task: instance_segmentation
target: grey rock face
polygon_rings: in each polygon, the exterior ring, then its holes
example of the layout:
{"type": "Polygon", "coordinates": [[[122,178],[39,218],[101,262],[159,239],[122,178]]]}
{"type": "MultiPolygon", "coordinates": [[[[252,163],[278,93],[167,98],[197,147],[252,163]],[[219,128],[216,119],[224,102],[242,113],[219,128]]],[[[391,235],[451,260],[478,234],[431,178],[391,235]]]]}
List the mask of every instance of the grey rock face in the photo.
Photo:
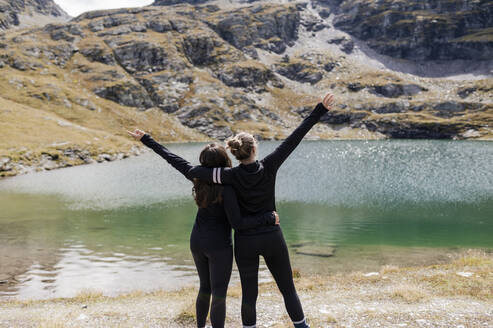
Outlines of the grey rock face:
{"type": "Polygon", "coordinates": [[[280,74],[292,80],[307,83],[314,84],[321,80],[323,76],[322,72],[318,71],[316,67],[308,63],[300,62],[295,62],[293,63],[285,63],[276,66],[275,71],[280,74]]]}
{"type": "Polygon", "coordinates": [[[97,95],[101,97],[115,102],[121,105],[145,109],[155,106],[147,93],[145,89],[138,85],[127,83],[122,83],[114,85],[105,87],[98,88],[94,91],[97,95]]]}
{"type": "MultiPolygon", "coordinates": [[[[339,125],[337,124],[357,125],[362,119],[366,118],[369,114],[364,112],[354,111],[344,111],[332,110],[323,115],[320,121],[327,124],[332,124],[339,125]]],[[[309,115],[313,108],[310,106],[306,106],[294,110],[295,113],[299,114],[303,118],[309,115]]]]}
{"type": "Polygon", "coordinates": [[[196,105],[185,106],[181,108],[178,117],[184,125],[197,130],[207,135],[212,138],[216,139],[223,140],[227,138],[233,134],[232,130],[227,126],[220,125],[215,122],[213,117],[208,117],[204,115],[214,110],[208,105],[198,104],[194,104],[196,105]]]}
{"type": "Polygon", "coordinates": [[[171,113],[176,112],[180,107],[179,103],[185,93],[189,91],[189,86],[193,81],[193,77],[185,73],[178,74],[164,73],[163,74],[155,75],[149,78],[139,78],[138,81],[147,91],[156,106],[166,112],[171,113]]]}
{"type": "Polygon", "coordinates": [[[20,15],[27,15],[34,14],[46,16],[54,21],[64,21],[69,19],[68,14],[63,11],[54,1],[50,0],[0,0],[0,30],[3,30],[22,25],[22,23],[20,15]]]}
{"type": "Polygon", "coordinates": [[[272,71],[266,68],[259,67],[255,66],[237,66],[233,65],[227,67],[223,70],[218,73],[218,77],[222,82],[231,87],[250,88],[250,89],[257,86],[264,86],[268,82],[276,79],[272,71]]]}
{"type": "Polygon", "coordinates": [[[173,29],[173,27],[170,21],[163,19],[155,18],[153,19],[147,23],[147,27],[155,32],[162,33],[174,30],[173,29]]]}
{"type": "Polygon", "coordinates": [[[464,111],[465,110],[465,106],[464,104],[453,101],[447,101],[449,102],[445,102],[437,104],[432,108],[435,110],[435,115],[442,117],[451,117],[460,113],[464,111]]]}
{"type": "Polygon", "coordinates": [[[298,11],[294,7],[286,8],[282,7],[272,11],[265,7],[260,6],[244,10],[235,10],[217,23],[212,26],[220,36],[238,49],[243,49],[250,46],[254,46],[279,53],[283,53],[288,45],[297,39],[298,28],[300,23],[300,16],[298,11]]]}
{"type": "Polygon", "coordinates": [[[221,59],[211,55],[214,49],[214,48],[221,45],[218,41],[206,35],[187,35],[183,41],[183,49],[185,54],[192,64],[198,66],[211,64],[221,59]]]}
{"type": "Polygon", "coordinates": [[[95,47],[90,47],[84,48],[80,50],[80,53],[91,61],[94,62],[99,62],[108,65],[115,65],[116,63],[115,59],[112,53],[108,51],[108,50],[97,44],[93,46],[95,47]]]}
{"type": "Polygon", "coordinates": [[[381,53],[389,56],[421,61],[428,60],[450,60],[457,59],[490,60],[493,56],[493,41],[490,30],[493,26],[493,2],[485,0],[473,1],[464,0],[408,1],[400,1],[384,0],[376,2],[372,1],[344,0],[332,5],[336,13],[334,25],[364,41],[372,48],[381,53]]]}
{"type": "Polygon", "coordinates": [[[202,4],[211,1],[209,0],[157,0],[151,5],[156,6],[164,6],[180,4],[185,3],[196,5],[198,4],[202,4]]]}
{"type": "Polygon", "coordinates": [[[169,60],[167,51],[162,47],[155,44],[143,41],[129,41],[131,42],[126,42],[119,45],[113,45],[112,43],[108,43],[113,49],[117,60],[129,73],[144,73],[156,72],[171,68],[171,69],[180,70],[184,68],[184,64],[171,61],[169,60]]]}
{"type": "Polygon", "coordinates": [[[418,85],[412,84],[405,85],[399,84],[389,83],[391,84],[376,86],[372,86],[368,87],[369,91],[377,95],[390,98],[394,98],[402,96],[412,96],[417,94],[426,89],[418,85]]]}
{"type": "MultiPolygon", "coordinates": [[[[369,131],[377,131],[392,138],[417,139],[451,139],[457,136],[460,132],[464,130],[464,124],[456,123],[421,122],[411,122],[391,120],[381,120],[377,121],[363,120],[362,123],[369,131]]],[[[466,128],[476,129],[476,126],[466,126],[466,128]]]]}

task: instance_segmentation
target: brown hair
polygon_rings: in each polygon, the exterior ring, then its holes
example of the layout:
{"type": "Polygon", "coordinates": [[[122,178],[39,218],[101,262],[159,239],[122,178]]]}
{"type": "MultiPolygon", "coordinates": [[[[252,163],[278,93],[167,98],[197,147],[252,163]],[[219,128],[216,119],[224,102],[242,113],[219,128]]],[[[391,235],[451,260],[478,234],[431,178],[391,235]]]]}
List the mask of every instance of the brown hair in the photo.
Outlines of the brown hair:
{"type": "Polygon", "coordinates": [[[250,157],[253,150],[257,143],[256,139],[250,134],[245,132],[241,132],[235,136],[228,139],[227,142],[227,146],[235,157],[239,161],[247,159],[250,157]]]}
{"type": "MultiPolygon", "coordinates": [[[[200,208],[205,208],[213,204],[222,202],[222,195],[223,187],[219,185],[211,183],[198,179],[194,179],[193,195],[196,203],[200,208]]],[[[211,168],[218,167],[231,167],[232,165],[231,161],[224,147],[213,143],[206,146],[200,154],[199,161],[202,166],[211,168]]]]}

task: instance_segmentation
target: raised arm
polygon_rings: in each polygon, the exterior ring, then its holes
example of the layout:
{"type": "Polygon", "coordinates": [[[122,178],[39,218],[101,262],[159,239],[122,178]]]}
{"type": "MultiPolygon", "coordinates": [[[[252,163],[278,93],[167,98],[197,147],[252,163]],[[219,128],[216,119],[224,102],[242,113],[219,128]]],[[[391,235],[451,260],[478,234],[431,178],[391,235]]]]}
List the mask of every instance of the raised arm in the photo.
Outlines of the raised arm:
{"type": "Polygon", "coordinates": [[[304,137],[316,123],[320,120],[321,116],[329,110],[332,104],[333,96],[329,94],[327,94],[322,102],[316,105],[316,106],[310,115],[304,119],[300,125],[292,132],[290,136],[283,141],[274,151],[263,159],[264,165],[270,167],[275,171],[276,171],[300,143],[304,137]]]}
{"type": "Polygon", "coordinates": [[[141,130],[137,129],[134,131],[127,131],[129,135],[140,141],[153,150],[184,175],[188,179],[193,181],[194,178],[197,178],[214,183],[225,184],[231,184],[232,176],[231,168],[208,168],[200,166],[193,166],[186,160],[171,152],[165,147],[156,142],[150,135],[141,130]]]}
{"type": "Polygon", "coordinates": [[[193,167],[188,161],[177,155],[171,152],[165,147],[157,142],[148,134],[144,134],[140,140],[143,144],[150,148],[156,153],[166,160],[170,164],[187,178],[191,180],[187,174],[193,167]]]}
{"type": "Polygon", "coordinates": [[[226,214],[229,221],[234,230],[242,230],[254,228],[261,226],[271,226],[276,225],[276,212],[272,211],[264,213],[259,215],[247,216],[242,217],[240,213],[240,209],[237,201],[236,194],[234,190],[231,186],[224,186],[223,195],[223,203],[226,214]]]}

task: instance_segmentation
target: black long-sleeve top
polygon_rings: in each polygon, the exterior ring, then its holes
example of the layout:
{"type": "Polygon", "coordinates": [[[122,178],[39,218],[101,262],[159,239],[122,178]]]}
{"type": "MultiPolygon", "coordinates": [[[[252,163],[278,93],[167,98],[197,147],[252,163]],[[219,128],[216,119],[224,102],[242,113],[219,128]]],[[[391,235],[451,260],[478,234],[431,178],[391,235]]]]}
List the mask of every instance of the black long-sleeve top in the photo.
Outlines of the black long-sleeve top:
{"type": "MultiPolygon", "coordinates": [[[[322,103],[319,103],[308,117],[307,116],[294,132],[286,139],[270,154],[261,160],[247,165],[241,164],[232,168],[208,168],[197,166],[190,169],[186,174],[189,179],[198,178],[216,183],[232,185],[236,191],[242,215],[252,215],[276,210],[275,201],[275,185],[277,172],[280,167],[314,125],[319,121],[321,117],[327,110],[322,103]]],[[[241,234],[255,234],[278,230],[280,226],[276,225],[266,226],[264,225],[238,231],[241,234]]]]}
{"type": "MultiPolygon", "coordinates": [[[[232,226],[236,231],[253,229],[259,226],[271,226],[275,225],[275,216],[272,210],[253,215],[247,215],[242,218],[235,191],[232,186],[224,185],[222,193],[222,202],[209,205],[207,208],[199,208],[197,212],[196,218],[192,232],[190,241],[192,249],[218,249],[232,245],[231,233],[232,226]]],[[[194,179],[187,175],[194,168],[189,162],[177,155],[171,152],[165,147],[156,142],[150,135],[146,134],[140,139],[144,144],[153,150],[162,157],[176,169],[190,180],[194,179]]]]}

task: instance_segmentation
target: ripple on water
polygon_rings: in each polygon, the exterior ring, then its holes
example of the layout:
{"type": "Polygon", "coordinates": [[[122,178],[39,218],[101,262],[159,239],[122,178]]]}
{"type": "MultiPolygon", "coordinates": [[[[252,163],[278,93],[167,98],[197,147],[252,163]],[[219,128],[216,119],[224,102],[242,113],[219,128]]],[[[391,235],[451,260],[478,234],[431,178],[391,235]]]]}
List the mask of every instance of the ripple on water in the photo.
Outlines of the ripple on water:
{"type": "MultiPolygon", "coordinates": [[[[283,232],[290,247],[293,267],[304,272],[329,272],[350,270],[377,271],[382,264],[410,265],[446,261],[452,253],[464,247],[493,248],[493,149],[492,143],[476,142],[421,141],[337,141],[333,142],[304,142],[280,169],[276,193],[283,232]],[[296,245],[305,244],[335,246],[335,255],[328,258],[318,258],[295,253],[296,245]]],[[[139,157],[116,162],[70,168],[17,177],[0,181],[0,278],[9,282],[0,285],[0,296],[30,298],[72,297],[84,290],[99,290],[108,296],[135,290],[173,289],[198,282],[190,254],[188,240],[196,210],[191,198],[191,185],[156,155],[150,153],[139,157]]],[[[202,144],[169,147],[195,163],[202,144]]],[[[274,142],[261,142],[261,157],[279,144],[274,142]]],[[[270,281],[271,277],[262,261],[260,281],[270,281]]],[[[238,274],[235,270],[233,280],[238,282],[238,274]]]]}

